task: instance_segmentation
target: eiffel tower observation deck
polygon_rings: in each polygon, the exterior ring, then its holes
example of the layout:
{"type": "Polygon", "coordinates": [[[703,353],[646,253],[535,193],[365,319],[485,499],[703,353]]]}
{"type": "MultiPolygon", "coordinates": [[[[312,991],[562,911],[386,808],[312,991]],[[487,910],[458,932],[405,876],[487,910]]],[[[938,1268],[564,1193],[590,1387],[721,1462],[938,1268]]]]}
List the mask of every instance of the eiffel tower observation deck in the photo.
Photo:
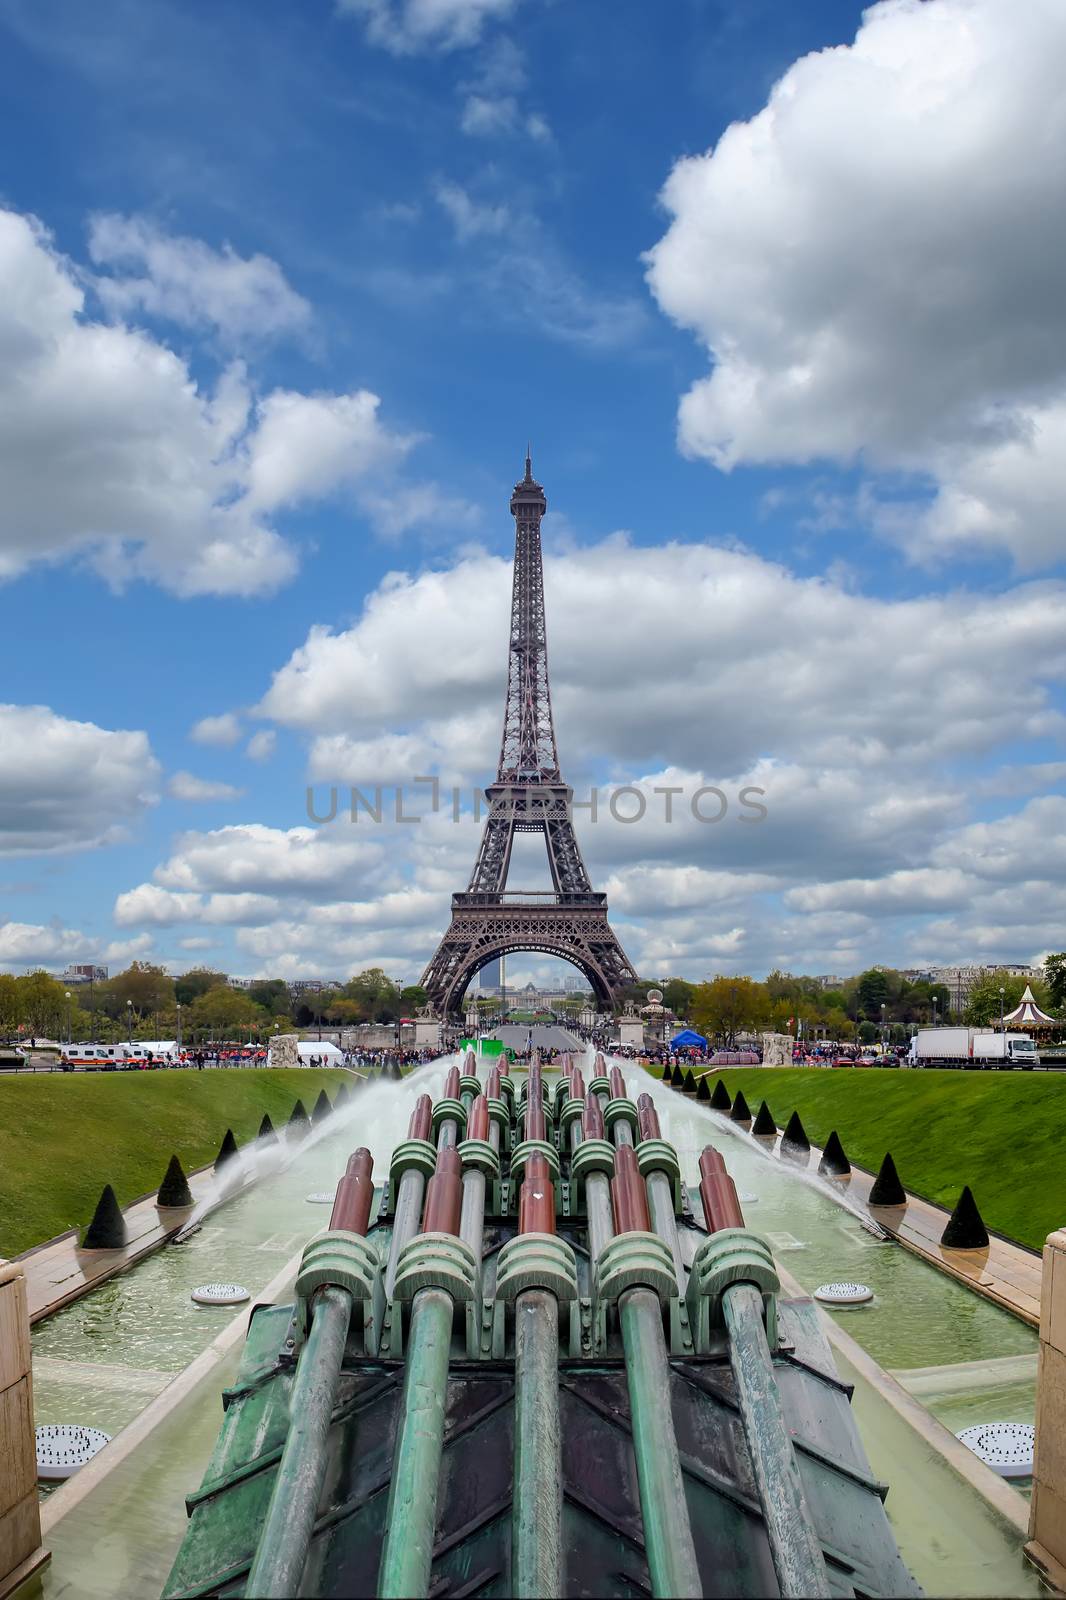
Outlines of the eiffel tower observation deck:
{"type": "Polygon", "coordinates": [[[507,685],[497,780],[486,789],[489,811],[467,892],[453,895],[451,924],[421,979],[431,1004],[440,1015],[456,1014],[471,978],[489,961],[516,951],[536,952],[567,959],[584,973],[602,1009],[612,1009],[636,975],[608,921],[606,894],[594,892],[573,826],[573,792],[562,777],[553,720],[549,679],[540,526],[548,507],[543,487],[533,478],[531,458],[527,453],[524,478],[516,484],[509,505],[516,527],[507,685]],[[515,833],[540,833],[544,839],[553,889],[546,891],[510,891],[506,888],[515,833]]]}

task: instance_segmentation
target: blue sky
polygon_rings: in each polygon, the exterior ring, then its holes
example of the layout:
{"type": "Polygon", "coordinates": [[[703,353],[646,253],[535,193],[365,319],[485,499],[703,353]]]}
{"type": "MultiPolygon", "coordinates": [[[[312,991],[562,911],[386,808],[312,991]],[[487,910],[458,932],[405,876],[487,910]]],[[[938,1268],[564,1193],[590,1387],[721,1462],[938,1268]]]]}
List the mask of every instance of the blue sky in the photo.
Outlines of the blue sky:
{"type": "Polygon", "coordinates": [[[1066,329],[1056,275],[1065,228],[1058,7],[958,0],[857,5],[569,3],[564,0],[227,0],[205,9],[138,0],[49,6],[0,0],[1,459],[8,490],[0,547],[9,635],[0,720],[0,967],[139,956],[242,973],[345,974],[371,963],[416,978],[470,869],[477,829],[428,816],[417,830],[309,826],[305,785],[395,782],[434,769],[467,786],[491,776],[502,706],[512,485],[529,436],[551,508],[545,524],[550,654],[564,769],[575,785],[719,783],[733,803],[721,825],[602,822],[581,836],[629,953],[645,972],[853,971],[870,961],[1026,960],[1061,945],[1058,888],[1066,865],[1060,608],[1066,409],[1066,329]],[[767,820],[745,829],[735,797],[747,783],[766,789],[767,820]]]}

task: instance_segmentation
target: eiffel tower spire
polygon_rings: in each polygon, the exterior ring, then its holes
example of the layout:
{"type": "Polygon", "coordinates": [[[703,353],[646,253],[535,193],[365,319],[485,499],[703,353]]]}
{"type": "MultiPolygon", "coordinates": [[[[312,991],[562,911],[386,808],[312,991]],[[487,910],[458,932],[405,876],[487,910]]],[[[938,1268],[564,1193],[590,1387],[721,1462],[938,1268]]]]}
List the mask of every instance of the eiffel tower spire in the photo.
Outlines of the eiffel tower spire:
{"type": "Polygon", "coordinates": [[[515,550],[504,723],[496,780],[486,792],[490,808],[467,893],[453,895],[451,924],[421,983],[438,1012],[455,1011],[472,976],[492,958],[517,950],[534,950],[567,958],[585,973],[602,1008],[612,1006],[620,990],[637,977],[607,921],[606,895],[595,893],[574,832],[571,812],[573,792],[562,778],[553,721],[548,670],[540,524],[548,508],[544,490],[533,477],[528,445],[524,478],[515,485],[509,505],[515,520],[515,550]],[[515,832],[539,832],[545,841],[553,889],[548,895],[505,891],[515,832]]]}

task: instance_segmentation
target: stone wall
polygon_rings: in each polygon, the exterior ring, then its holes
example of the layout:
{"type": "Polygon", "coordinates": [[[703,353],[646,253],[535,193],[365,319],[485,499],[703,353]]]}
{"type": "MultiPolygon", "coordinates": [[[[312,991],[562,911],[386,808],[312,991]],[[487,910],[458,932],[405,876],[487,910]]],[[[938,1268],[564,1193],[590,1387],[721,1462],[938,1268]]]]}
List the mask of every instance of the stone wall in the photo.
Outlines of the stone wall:
{"type": "Polygon", "coordinates": [[[31,1379],[29,1323],[25,1277],[18,1263],[0,1261],[0,1596],[5,1595],[48,1558],[41,1546],[41,1537],[31,1379]]]}
{"type": "Polygon", "coordinates": [[[1066,1592],[1066,1231],[1059,1230],[1048,1236],[1043,1254],[1040,1337],[1036,1408],[1036,1444],[1029,1526],[1030,1540],[1025,1553],[1059,1592],[1066,1592]]]}

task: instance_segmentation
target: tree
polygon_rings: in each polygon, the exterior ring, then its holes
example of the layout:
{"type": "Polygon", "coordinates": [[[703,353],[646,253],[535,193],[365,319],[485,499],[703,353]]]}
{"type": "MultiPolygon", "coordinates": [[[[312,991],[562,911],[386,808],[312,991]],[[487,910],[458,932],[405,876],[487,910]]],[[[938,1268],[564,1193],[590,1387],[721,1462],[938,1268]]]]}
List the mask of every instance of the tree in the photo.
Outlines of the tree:
{"type": "Polygon", "coordinates": [[[211,989],[226,984],[226,974],[205,969],[192,969],[174,980],[175,1000],[184,1006],[190,1005],[197,999],[211,989]]]}
{"type": "Polygon", "coordinates": [[[426,990],[421,985],[407,985],[400,991],[399,1000],[401,1010],[404,1015],[409,1015],[428,1004],[428,998],[426,990]]]}
{"type": "Polygon", "coordinates": [[[215,987],[200,996],[191,1006],[189,1020],[192,1027],[199,1032],[222,1032],[239,1031],[264,1020],[264,1015],[247,993],[222,984],[215,987]]]}
{"type": "Polygon", "coordinates": [[[372,1021],[395,1021],[401,1014],[400,993],[395,983],[379,968],[367,970],[355,976],[343,987],[343,996],[355,1001],[361,1006],[363,1016],[372,1021]]]}
{"type": "Polygon", "coordinates": [[[861,974],[858,981],[856,996],[859,1010],[866,1019],[879,1022],[881,1014],[881,1004],[887,1005],[890,996],[888,976],[881,968],[872,968],[861,974]]]}
{"type": "Polygon", "coordinates": [[[288,1012],[290,1005],[290,999],[287,984],[281,979],[267,979],[250,984],[246,992],[253,1001],[271,1015],[279,1016],[288,1012]]]}
{"type": "Polygon", "coordinates": [[[671,978],[666,984],[663,990],[665,1006],[681,1019],[688,1017],[696,987],[694,984],[680,978],[671,978]]]}
{"type": "Polygon", "coordinates": [[[50,1036],[58,1038],[65,1026],[67,1004],[63,985],[43,970],[36,970],[15,980],[17,1021],[22,1023],[30,1037],[50,1036]]]}
{"type": "Polygon", "coordinates": [[[105,983],[95,986],[100,1009],[116,1020],[127,1013],[127,1001],[131,1004],[134,1019],[138,1021],[155,1013],[173,1010],[175,1003],[175,984],[162,967],[145,962],[135,962],[127,969],[105,983]]]}
{"type": "Polygon", "coordinates": [[[350,1026],[362,1020],[363,1011],[359,1003],[350,999],[340,997],[333,998],[325,1013],[326,1019],[331,1023],[342,1026],[350,1026]]]}
{"type": "Polygon", "coordinates": [[[1059,1011],[1066,1007],[1066,952],[1048,955],[1044,965],[1044,980],[1047,986],[1048,1006],[1053,1010],[1059,1011]]]}
{"type": "Polygon", "coordinates": [[[755,1029],[763,1025],[769,1016],[770,1006],[764,985],[756,983],[748,977],[717,977],[709,982],[696,986],[691,1007],[691,1019],[702,1034],[734,1041],[738,1031],[748,1028],[755,1029]]]}

